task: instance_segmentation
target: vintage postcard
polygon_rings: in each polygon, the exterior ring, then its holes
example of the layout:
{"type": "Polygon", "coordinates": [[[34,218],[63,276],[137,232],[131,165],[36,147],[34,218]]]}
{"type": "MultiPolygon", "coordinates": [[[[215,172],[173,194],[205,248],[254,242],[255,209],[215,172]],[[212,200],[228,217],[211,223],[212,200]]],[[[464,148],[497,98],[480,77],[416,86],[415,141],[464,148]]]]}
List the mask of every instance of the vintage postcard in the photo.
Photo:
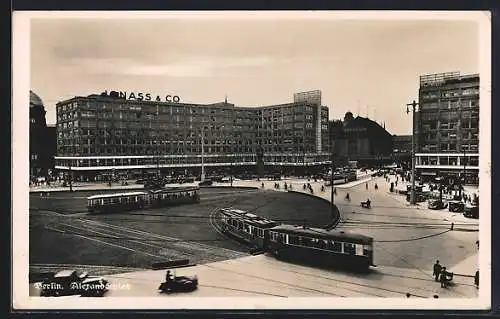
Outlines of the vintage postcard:
{"type": "Polygon", "coordinates": [[[489,309],[491,294],[490,229],[491,41],[489,12],[320,11],[288,12],[13,12],[13,308],[23,309],[489,309]]]}

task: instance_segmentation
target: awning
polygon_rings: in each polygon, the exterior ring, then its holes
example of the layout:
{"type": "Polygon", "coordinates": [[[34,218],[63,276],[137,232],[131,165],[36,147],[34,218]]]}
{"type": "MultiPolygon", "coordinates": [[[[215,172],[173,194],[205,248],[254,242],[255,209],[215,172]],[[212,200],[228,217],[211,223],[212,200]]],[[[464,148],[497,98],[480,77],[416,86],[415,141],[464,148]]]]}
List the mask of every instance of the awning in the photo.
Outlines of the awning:
{"type": "Polygon", "coordinates": [[[434,176],[438,175],[437,174],[436,172],[421,172],[421,175],[434,176]]]}

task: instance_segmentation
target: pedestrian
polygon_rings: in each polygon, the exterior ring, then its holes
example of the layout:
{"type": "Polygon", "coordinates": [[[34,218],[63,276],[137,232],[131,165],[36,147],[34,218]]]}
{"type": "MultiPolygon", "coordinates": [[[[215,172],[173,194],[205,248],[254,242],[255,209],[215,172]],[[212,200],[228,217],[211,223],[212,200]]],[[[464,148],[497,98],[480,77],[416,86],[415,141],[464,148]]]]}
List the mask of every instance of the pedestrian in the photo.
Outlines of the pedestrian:
{"type": "Polygon", "coordinates": [[[479,270],[477,270],[474,277],[474,282],[476,286],[477,289],[479,286],[479,270]]]}
{"type": "Polygon", "coordinates": [[[442,267],[439,262],[439,260],[436,260],[436,262],[433,267],[433,274],[435,278],[435,281],[438,282],[439,280],[439,276],[441,272],[442,268],[442,267]]]}
{"type": "Polygon", "coordinates": [[[476,240],[476,244],[478,250],[479,248],[479,240],[476,240]]]}
{"type": "Polygon", "coordinates": [[[454,227],[454,223],[452,221],[450,230],[453,231],[454,227]]]}
{"type": "Polygon", "coordinates": [[[441,270],[440,278],[441,288],[447,288],[448,280],[448,272],[446,271],[446,267],[442,267],[442,272],[441,270]]]}
{"type": "Polygon", "coordinates": [[[366,183],[365,186],[366,190],[368,190],[368,183],[366,183]]]}

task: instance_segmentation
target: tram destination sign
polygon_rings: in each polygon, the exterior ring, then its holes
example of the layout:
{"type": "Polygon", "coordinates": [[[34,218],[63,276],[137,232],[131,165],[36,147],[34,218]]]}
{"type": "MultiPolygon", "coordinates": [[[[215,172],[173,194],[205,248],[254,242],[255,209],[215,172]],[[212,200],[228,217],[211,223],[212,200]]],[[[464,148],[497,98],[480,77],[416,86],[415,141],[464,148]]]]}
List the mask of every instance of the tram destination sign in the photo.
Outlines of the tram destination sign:
{"type": "MultiPolygon", "coordinates": [[[[168,102],[180,103],[180,97],[176,95],[172,95],[168,94],[163,97],[159,95],[153,95],[150,93],[138,92],[116,91],[110,91],[109,96],[116,97],[128,100],[145,101],[168,102]]],[[[103,94],[108,95],[106,90],[103,94]]]]}

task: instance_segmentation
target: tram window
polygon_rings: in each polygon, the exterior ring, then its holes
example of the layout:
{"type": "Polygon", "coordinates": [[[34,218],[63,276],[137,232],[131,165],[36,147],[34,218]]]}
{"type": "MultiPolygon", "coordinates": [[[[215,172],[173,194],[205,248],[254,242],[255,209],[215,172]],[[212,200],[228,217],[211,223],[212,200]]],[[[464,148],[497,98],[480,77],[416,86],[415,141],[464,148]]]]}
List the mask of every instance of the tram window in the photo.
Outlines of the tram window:
{"type": "Polygon", "coordinates": [[[263,237],[263,230],[259,228],[257,228],[257,234],[259,237],[263,237]]]}
{"type": "Polygon", "coordinates": [[[277,240],[278,234],[275,232],[270,232],[270,240],[276,242],[277,240]]]}
{"type": "Polygon", "coordinates": [[[243,229],[243,226],[242,222],[238,222],[238,229],[243,229]]]}
{"type": "Polygon", "coordinates": [[[327,249],[331,250],[335,252],[342,252],[342,244],[340,242],[328,241],[327,249]]]}
{"type": "Polygon", "coordinates": [[[323,240],[317,240],[317,247],[321,249],[325,249],[327,244],[327,241],[323,240]]]}
{"type": "Polygon", "coordinates": [[[344,243],[344,251],[346,254],[355,255],[356,253],[355,245],[350,243],[344,243]]]}
{"type": "Polygon", "coordinates": [[[246,224],[243,225],[244,227],[245,232],[250,233],[250,226],[246,224]]]}
{"type": "Polygon", "coordinates": [[[312,242],[311,238],[305,237],[300,237],[301,239],[301,245],[306,246],[312,246],[312,242]]]}
{"type": "Polygon", "coordinates": [[[364,245],[358,244],[355,245],[356,249],[356,255],[363,256],[363,246],[364,245]]]}
{"type": "Polygon", "coordinates": [[[291,235],[288,235],[288,243],[291,244],[298,245],[299,243],[299,237],[291,235]]]}

